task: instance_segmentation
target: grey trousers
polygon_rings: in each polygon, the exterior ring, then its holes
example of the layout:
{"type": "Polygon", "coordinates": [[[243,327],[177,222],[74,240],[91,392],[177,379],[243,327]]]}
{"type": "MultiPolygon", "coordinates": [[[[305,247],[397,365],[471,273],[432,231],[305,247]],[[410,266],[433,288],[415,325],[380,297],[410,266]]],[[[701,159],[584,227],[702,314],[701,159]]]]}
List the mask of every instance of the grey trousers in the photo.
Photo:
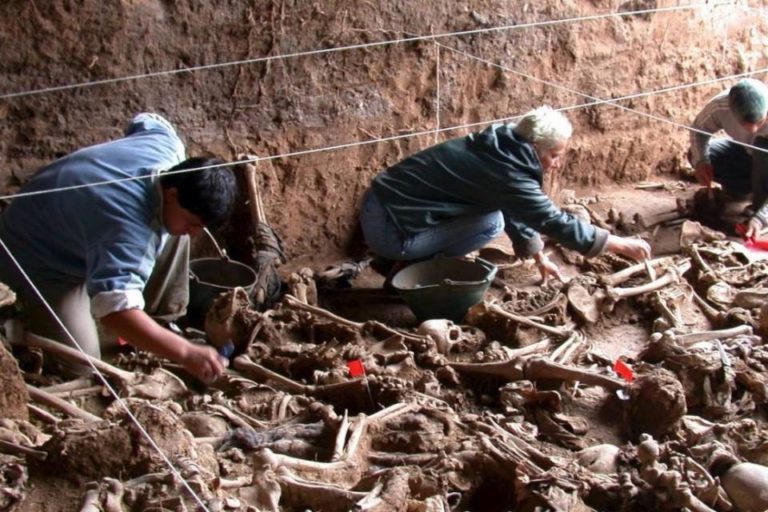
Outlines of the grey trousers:
{"type": "MultiPolygon", "coordinates": [[[[188,236],[170,237],[157,258],[151,275],[144,289],[145,311],[156,320],[169,322],[185,315],[189,297],[189,258],[190,242],[188,236]]],[[[84,282],[59,276],[36,275],[33,270],[30,278],[68,331],[86,353],[96,358],[101,358],[102,348],[113,344],[108,342],[109,336],[100,336],[96,322],[91,314],[90,301],[84,282]]],[[[27,331],[74,347],[74,343],[56,319],[38,298],[0,247],[0,262],[3,268],[0,272],[0,279],[16,291],[21,304],[24,326],[27,331]]],[[[71,375],[81,375],[89,372],[90,368],[59,361],[59,370],[71,375]]]]}

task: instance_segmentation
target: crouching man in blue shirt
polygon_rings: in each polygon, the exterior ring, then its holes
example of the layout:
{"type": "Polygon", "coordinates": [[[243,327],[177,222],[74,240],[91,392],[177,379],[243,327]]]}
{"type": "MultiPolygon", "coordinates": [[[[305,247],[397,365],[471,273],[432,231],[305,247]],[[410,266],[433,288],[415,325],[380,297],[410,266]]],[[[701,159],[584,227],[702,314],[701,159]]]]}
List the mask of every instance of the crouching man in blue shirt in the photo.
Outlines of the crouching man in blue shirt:
{"type": "MultiPolygon", "coordinates": [[[[185,158],[185,147],[171,124],[158,114],[140,114],[132,120],[123,138],[81,149],[42,168],[29,180],[0,217],[0,239],[79,345],[91,356],[100,358],[101,352],[96,322],[135,346],[180,363],[190,373],[204,382],[212,382],[223,372],[226,362],[212,347],[194,344],[158,324],[154,318],[172,320],[185,314],[188,298],[189,235],[197,235],[206,225],[216,227],[227,220],[235,202],[237,187],[233,171],[219,160],[210,158],[185,158]]],[[[28,331],[72,346],[72,342],[5,250],[0,249],[0,280],[12,287],[22,300],[28,331]]],[[[62,369],[69,374],[83,374],[90,368],[61,364],[62,369]]]]}

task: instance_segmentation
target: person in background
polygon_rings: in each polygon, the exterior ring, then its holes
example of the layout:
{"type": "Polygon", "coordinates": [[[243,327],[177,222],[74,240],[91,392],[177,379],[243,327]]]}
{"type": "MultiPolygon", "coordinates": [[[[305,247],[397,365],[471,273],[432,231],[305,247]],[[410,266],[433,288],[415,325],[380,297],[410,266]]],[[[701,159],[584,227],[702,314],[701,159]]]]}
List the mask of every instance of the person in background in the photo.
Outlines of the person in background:
{"type": "Polygon", "coordinates": [[[746,212],[750,218],[747,224],[747,238],[755,237],[768,223],[768,208],[766,201],[768,194],[768,125],[765,120],[768,109],[768,87],[761,81],[752,78],[742,80],[710,99],[694,120],[690,138],[691,149],[690,156],[697,181],[706,188],[711,197],[713,182],[718,182],[732,199],[744,199],[751,195],[752,203],[746,212]],[[712,135],[724,131],[728,138],[713,139],[712,135]],[[743,143],[757,147],[745,147],[743,143]]]}
{"type": "Polygon", "coordinates": [[[512,241],[516,255],[521,258],[534,257],[544,281],[550,277],[562,279],[561,271],[543,252],[542,234],[589,257],[608,251],[642,260],[650,257],[650,246],[643,240],[616,236],[560,210],[542,190],[542,174],[559,166],[572,134],[572,127],[566,116],[546,106],[527,112],[516,124],[495,124],[482,131],[437,144],[409,157],[378,174],[363,199],[360,218],[365,240],[376,256],[371,266],[392,276],[407,263],[437,256],[460,257],[481,248],[504,231],[512,241]]]}
{"type": "MultiPolygon", "coordinates": [[[[73,346],[72,342],[16,265],[23,270],[86,354],[99,358],[101,350],[96,320],[111,333],[136,346],[179,363],[190,373],[204,382],[212,382],[223,372],[226,362],[213,347],[191,343],[155,321],[171,321],[185,314],[188,298],[189,235],[196,235],[206,226],[217,226],[226,221],[234,205],[238,190],[233,171],[215,158],[185,158],[185,147],[171,124],[158,114],[144,113],[133,118],[123,138],[81,149],[40,169],[22,188],[0,217],[0,239],[8,250],[0,249],[0,279],[16,291],[22,302],[26,331],[73,346]]],[[[76,375],[88,372],[91,368],[61,362],[60,370],[76,375]]]]}

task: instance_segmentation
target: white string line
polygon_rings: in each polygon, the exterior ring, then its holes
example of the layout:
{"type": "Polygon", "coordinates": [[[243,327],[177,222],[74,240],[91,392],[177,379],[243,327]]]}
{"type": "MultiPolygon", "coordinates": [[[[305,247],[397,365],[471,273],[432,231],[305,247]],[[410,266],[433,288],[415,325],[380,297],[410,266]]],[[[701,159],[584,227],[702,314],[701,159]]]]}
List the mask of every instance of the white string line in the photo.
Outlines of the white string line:
{"type": "Polygon", "coordinates": [[[435,107],[436,114],[435,131],[434,141],[436,145],[439,140],[440,118],[440,110],[441,106],[440,97],[440,84],[441,64],[440,59],[441,55],[441,45],[435,41],[436,58],[435,69],[436,92],[435,107]]]}
{"type": "Polygon", "coordinates": [[[609,13],[511,25],[420,36],[416,36],[383,41],[290,53],[272,56],[261,57],[196,66],[179,69],[159,71],[91,81],[2,94],[0,100],[22,97],[116,83],[154,77],[159,77],[250,64],[300,57],[320,55],[344,51],[420,41],[424,41],[517,29],[522,29],[604,19],[611,17],[619,17],[688,10],[693,10],[701,8],[711,8],[736,4],[734,0],[717,2],[709,2],[679,6],[663,7],[615,13],[609,13]]]}
{"type": "MultiPolygon", "coordinates": [[[[715,79],[670,87],[653,91],[633,94],[610,99],[601,99],[562,85],[524,73],[453,48],[437,43],[447,49],[477,61],[523,77],[594,101],[593,105],[605,104],[655,120],[707,136],[713,136],[714,134],[687,124],[681,123],[653,114],[620,105],[615,102],[658,94],[680,89],[693,87],[756,74],[768,71],[768,68],[715,79]]],[[[731,139],[732,143],[761,152],[768,152],[768,150],[746,143],[731,139]]],[[[569,110],[562,108],[556,110],[569,110]]]]}
{"type": "Polygon", "coordinates": [[[24,279],[31,287],[37,297],[52,316],[75,347],[84,355],[86,360],[103,384],[118,403],[125,411],[133,423],[137,426],[141,433],[158,453],[175,476],[179,479],[195,500],[206,512],[209,512],[209,510],[178,470],[130,410],[127,405],[111,385],[103,374],[93,363],[88,355],[70,332],[28,275],[7,246],[3,239],[0,236],[0,244],[10,258],[15,267],[19,270],[24,279]]]}
{"type": "MultiPolygon", "coordinates": [[[[606,104],[706,135],[712,135],[711,133],[667,119],[619,105],[613,102],[644,97],[721,82],[765,72],[768,72],[768,68],[717,78],[677,85],[649,91],[641,92],[610,99],[599,99],[565,87],[500,65],[447,46],[437,43],[444,48],[481,62],[576,94],[595,101],[557,108],[561,111],[568,111],[606,104]]],[[[523,115],[514,115],[495,119],[397,135],[303,150],[268,156],[251,158],[213,165],[174,171],[166,171],[162,175],[170,175],[256,162],[310,155],[316,153],[346,149],[375,143],[391,141],[469,128],[517,119],[523,115]]],[[[63,187],[4,195],[0,196],[0,200],[9,200],[15,198],[42,195],[50,193],[66,191],[151,178],[151,175],[108,180],[63,187]]],[[[766,150],[749,144],[732,141],[735,143],[761,152],[766,150]]]]}
{"type": "MultiPolygon", "coordinates": [[[[559,111],[571,111],[606,104],[706,135],[712,135],[711,133],[689,126],[613,103],[613,102],[643,97],[720,82],[763,72],[768,72],[768,68],[749,72],[675,86],[608,99],[595,98],[578,91],[571,90],[562,86],[500,65],[441,44],[440,46],[484,63],[567,91],[594,101],[558,108],[559,111]]],[[[250,163],[303,156],[324,152],[345,149],[382,142],[386,142],[463,129],[509,121],[520,118],[522,114],[435,129],[431,129],[404,134],[302,150],[275,155],[243,159],[225,163],[173,171],[164,171],[163,176],[250,163]]],[[[0,196],[0,200],[6,200],[106,185],[110,184],[150,179],[150,175],[98,181],[84,184],[4,195],[0,196]]],[[[760,151],[766,151],[765,149],[733,140],[732,142],[760,151]]]]}

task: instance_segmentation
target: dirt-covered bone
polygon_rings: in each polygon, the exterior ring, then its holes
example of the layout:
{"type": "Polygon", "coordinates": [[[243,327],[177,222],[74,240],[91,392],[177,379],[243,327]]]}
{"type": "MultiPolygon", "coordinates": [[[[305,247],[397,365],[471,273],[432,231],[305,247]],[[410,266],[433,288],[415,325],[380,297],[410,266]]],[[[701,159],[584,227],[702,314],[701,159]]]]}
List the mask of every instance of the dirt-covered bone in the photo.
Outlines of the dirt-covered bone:
{"type": "Polygon", "coordinates": [[[28,332],[26,340],[29,345],[40,348],[53,355],[83,364],[92,363],[96,369],[116,381],[129,396],[141,397],[151,399],[165,399],[181,397],[188,393],[188,389],[182,380],[174,374],[160,368],[150,374],[129,372],[121,369],[57,342],[28,332]]]}
{"type": "Polygon", "coordinates": [[[570,366],[558,364],[541,357],[534,357],[529,359],[516,359],[502,362],[484,363],[449,363],[450,367],[458,371],[475,375],[484,375],[502,378],[509,381],[526,380],[559,380],[571,382],[580,382],[584,384],[601,386],[612,391],[624,388],[624,383],[615,378],[570,366]]]}

